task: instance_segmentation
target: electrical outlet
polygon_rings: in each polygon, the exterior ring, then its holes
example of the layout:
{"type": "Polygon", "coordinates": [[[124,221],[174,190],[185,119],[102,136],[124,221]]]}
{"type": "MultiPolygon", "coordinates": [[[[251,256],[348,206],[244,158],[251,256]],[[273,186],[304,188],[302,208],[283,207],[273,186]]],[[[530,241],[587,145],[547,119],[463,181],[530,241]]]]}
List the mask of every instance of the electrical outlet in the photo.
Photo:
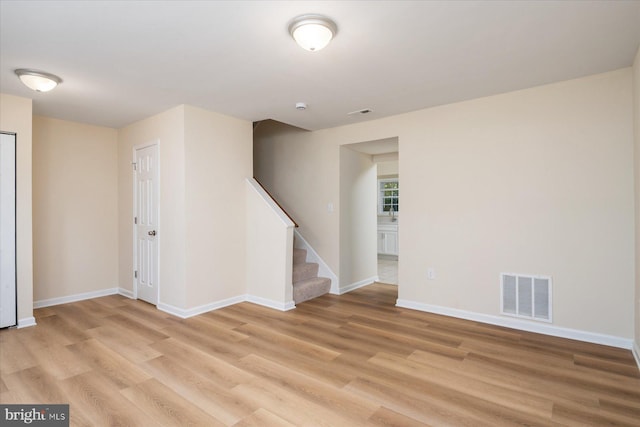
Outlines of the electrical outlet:
{"type": "Polygon", "coordinates": [[[427,271],[427,277],[429,280],[433,280],[436,279],[436,273],[434,268],[428,268],[427,271]]]}
{"type": "Polygon", "coordinates": [[[332,204],[331,202],[327,204],[327,210],[330,214],[331,213],[334,211],[334,207],[333,202],[332,204]]]}

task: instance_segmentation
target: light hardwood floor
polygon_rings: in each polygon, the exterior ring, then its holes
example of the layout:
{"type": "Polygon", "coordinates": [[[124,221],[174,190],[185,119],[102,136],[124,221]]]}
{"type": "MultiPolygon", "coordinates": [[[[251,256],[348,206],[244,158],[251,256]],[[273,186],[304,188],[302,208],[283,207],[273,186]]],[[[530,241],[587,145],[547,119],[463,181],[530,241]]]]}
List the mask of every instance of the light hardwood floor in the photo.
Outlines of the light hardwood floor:
{"type": "Polygon", "coordinates": [[[640,374],[629,351],[501,328],[394,307],[398,287],[375,284],[341,296],[328,295],[298,305],[294,311],[279,312],[245,302],[186,320],[176,319],[143,302],[112,296],[36,310],[37,327],[0,331],[0,402],[5,403],[70,403],[71,425],[110,426],[198,425],[207,426],[267,426],[450,425],[454,426],[551,425],[640,425],[640,374]]]}

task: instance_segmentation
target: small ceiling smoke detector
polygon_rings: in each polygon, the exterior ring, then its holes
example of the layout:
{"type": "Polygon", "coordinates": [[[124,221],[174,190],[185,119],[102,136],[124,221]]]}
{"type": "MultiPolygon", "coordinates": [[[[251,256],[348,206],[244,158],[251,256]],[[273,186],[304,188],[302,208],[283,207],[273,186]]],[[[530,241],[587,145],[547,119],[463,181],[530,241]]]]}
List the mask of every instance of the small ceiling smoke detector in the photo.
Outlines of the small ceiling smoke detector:
{"type": "Polygon", "coordinates": [[[368,108],[366,108],[364,109],[358,110],[347,113],[347,115],[354,115],[363,114],[367,114],[371,112],[372,112],[372,110],[368,108]]]}
{"type": "Polygon", "coordinates": [[[62,79],[52,74],[41,71],[30,69],[16,69],[14,72],[20,79],[23,84],[33,90],[39,92],[47,92],[53,89],[62,82],[62,79]]]}
{"type": "Polygon", "coordinates": [[[297,102],[295,106],[296,109],[300,111],[303,111],[307,109],[307,104],[303,102],[297,102]]]}

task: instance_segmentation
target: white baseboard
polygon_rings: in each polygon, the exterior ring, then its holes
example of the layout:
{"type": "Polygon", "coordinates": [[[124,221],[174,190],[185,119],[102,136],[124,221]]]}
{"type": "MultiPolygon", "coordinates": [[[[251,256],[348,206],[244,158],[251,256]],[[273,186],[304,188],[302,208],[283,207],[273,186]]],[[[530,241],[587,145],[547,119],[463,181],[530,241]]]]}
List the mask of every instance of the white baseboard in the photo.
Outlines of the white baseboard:
{"type": "Polygon", "coordinates": [[[635,359],[637,365],[640,370],[640,346],[638,342],[634,342],[633,345],[632,349],[632,353],[635,359]]]}
{"type": "Polygon", "coordinates": [[[341,295],[362,287],[369,285],[377,281],[378,280],[378,276],[373,276],[373,277],[362,280],[348,285],[344,287],[339,289],[338,295],[341,295]]]}
{"type": "Polygon", "coordinates": [[[95,298],[111,295],[118,294],[119,292],[119,288],[110,288],[101,290],[71,295],[67,296],[48,299],[42,300],[34,301],[33,306],[34,309],[41,308],[63,304],[95,298]]]}
{"type": "Polygon", "coordinates": [[[184,319],[188,318],[211,311],[245,301],[246,299],[244,295],[218,301],[188,309],[184,309],[164,303],[158,303],[157,308],[160,310],[184,319]]]}
{"type": "MultiPolygon", "coordinates": [[[[250,295],[241,295],[239,296],[187,309],[183,309],[166,303],[159,303],[157,306],[158,309],[173,315],[184,319],[238,303],[247,301],[282,311],[294,309],[295,305],[293,301],[282,303],[250,295]]],[[[133,292],[123,288],[112,288],[102,290],[43,300],[35,301],[33,305],[34,309],[69,303],[105,296],[118,294],[131,299],[134,298],[133,292]]],[[[31,318],[19,319],[18,324],[18,328],[36,325],[35,318],[31,318]]]]}
{"type": "Polygon", "coordinates": [[[28,318],[18,319],[18,323],[17,327],[18,329],[28,327],[35,326],[36,322],[35,317],[26,317],[28,318]]]}
{"type": "Polygon", "coordinates": [[[416,302],[407,300],[397,299],[396,306],[469,320],[526,331],[598,344],[606,345],[626,349],[632,349],[633,340],[625,338],[603,334],[565,328],[544,324],[539,324],[510,318],[506,318],[444,307],[416,302]]]}
{"type": "Polygon", "coordinates": [[[319,264],[318,276],[330,278],[331,282],[330,294],[340,294],[340,286],[338,278],[331,269],[311,246],[298,231],[297,229],[294,230],[295,239],[294,240],[296,248],[307,250],[307,261],[319,264]]]}
{"type": "Polygon", "coordinates": [[[118,288],[118,289],[117,293],[122,296],[126,297],[130,299],[134,299],[134,295],[133,291],[128,290],[123,288],[118,288]]]}
{"type": "Polygon", "coordinates": [[[294,301],[291,301],[283,303],[276,301],[255,296],[250,295],[246,295],[245,301],[257,304],[263,306],[281,311],[286,311],[294,309],[295,305],[294,301]]]}

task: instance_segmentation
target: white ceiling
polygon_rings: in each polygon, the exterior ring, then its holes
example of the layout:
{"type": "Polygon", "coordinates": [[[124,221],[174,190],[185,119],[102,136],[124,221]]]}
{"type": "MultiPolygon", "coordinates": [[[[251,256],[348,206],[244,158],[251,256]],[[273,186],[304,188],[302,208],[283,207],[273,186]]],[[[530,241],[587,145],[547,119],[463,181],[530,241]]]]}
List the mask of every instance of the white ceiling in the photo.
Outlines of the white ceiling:
{"type": "Polygon", "coordinates": [[[10,1],[0,0],[0,92],[34,98],[34,114],[118,128],[183,103],[253,121],[270,118],[306,129],[319,129],[383,117],[423,108],[559,81],[630,66],[640,43],[640,1],[389,1],[254,1],[10,1]],[[322,13],[333,19],[338,25],[338,36],[323,51],[312,53],[299,48],[287,33],[287,22],[302,13],[322,13]],[[37,94],[23,87],[12,71],[17,68],[35,68],[59,75],[65,82],[49,94],[37,94]],[[367,108],[374,110],[366,115],[346,115],[352,111],[367,108]],[[294,104],[299,101],[308,103],[307,111],[297,111],[294,104]]]}

